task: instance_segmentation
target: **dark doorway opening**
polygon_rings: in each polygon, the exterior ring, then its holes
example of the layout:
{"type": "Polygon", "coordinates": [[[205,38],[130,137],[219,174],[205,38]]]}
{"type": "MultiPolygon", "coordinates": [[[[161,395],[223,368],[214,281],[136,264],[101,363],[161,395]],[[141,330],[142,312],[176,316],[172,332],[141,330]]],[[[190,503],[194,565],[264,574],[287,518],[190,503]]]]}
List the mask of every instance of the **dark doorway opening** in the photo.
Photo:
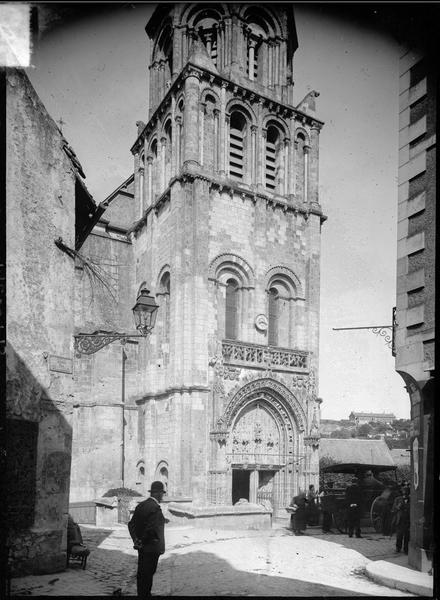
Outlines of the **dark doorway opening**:
{"type": "Polygon", "coordinates": [[[235,504],[239,499],[243,498],[249,501],[250,481],[250,471],[245,470],[233,469],[232,474],[232,504],[235,504]]]}

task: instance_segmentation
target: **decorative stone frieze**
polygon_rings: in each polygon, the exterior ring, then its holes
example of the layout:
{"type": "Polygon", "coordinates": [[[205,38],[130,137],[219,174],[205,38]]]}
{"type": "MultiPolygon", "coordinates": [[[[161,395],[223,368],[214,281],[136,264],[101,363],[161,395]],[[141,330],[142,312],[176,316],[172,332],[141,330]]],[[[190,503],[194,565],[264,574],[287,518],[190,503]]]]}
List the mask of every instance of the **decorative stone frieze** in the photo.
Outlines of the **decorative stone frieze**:
{"type": "Polygon", "coordinates": [[[237,365],[249,368],[269,368],[274,371],[283,371],[308,372],[308,353],[304,351],[276,348],[260,345],[227,340],[222,342],[222,352],[224,364],[237,365]]]}

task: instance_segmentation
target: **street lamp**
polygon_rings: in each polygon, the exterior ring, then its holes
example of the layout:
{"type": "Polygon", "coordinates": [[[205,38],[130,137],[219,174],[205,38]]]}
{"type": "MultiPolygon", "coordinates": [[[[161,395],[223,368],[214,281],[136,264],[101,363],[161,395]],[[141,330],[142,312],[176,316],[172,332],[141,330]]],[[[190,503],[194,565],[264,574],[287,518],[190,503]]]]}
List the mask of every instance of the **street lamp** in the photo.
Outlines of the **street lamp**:
{"type": "Polygon", "coordinates": [[[142,336],[146,336],[151,332],[154,327],[156,319],[158,306],[153,297],[149,295],[149,290],[145,289],[142,289],[132,310],[133,312],[136,329],[140,332],[142,336]]]}
{"type": "Polygon", "coordinates": [[[74,336],[74,346],[77,358],[84,354],[88,355],[93,354],[112,342],[119,340],[124,344],[127,339],[139,337],[147,337],[151,332],[155,324],[157,314],[158,306],[148,290],[143,288],[137,298],[136,303],[132,310],[134,318],[136,329],[139,333],[122,333],[100,330],[90,334],[85,333],[81,333],[74,336]]]}

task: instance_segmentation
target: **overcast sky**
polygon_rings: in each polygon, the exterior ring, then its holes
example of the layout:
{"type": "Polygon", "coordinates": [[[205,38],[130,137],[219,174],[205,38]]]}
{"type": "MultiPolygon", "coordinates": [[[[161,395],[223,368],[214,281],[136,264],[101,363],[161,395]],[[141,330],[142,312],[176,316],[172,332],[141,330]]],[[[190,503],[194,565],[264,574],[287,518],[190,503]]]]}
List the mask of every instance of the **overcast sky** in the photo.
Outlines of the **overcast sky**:
{"type": "MultiPolygon", "coordinates": [[[[358,18],[343,19],[329,8],[323,13],[317,4],[296,6],[296,22],[299,46],[294,59],[296,104],[313,88],[321,93],[317,101],[317,116],[326,123],[320,135],[320,200],[327,219],[322,228],[321,299],[320,395],[323,399],[322,418],[347,418],[351,411],[394,412],[398,418],[409,418],[410,404],[402,379],[394,370],[394,359],[384,339],[368,330],[335,332],[331,328],[390,324],[396,293],[396,261],[398,129],[398,63],[400,48],[390,36],[365,26],[358,18]]],[[[130,148],[136,137],[136,120],[147,121],[147,40],[144,28],[154,4],[138,3],[76,20],[46,30],[35,45],[28,75],[51,116],[64,121],[63,133],[75,150],[86,174],[86,183],[96,202],[100,202],[132,172],[133,164],[130,148]]]]}

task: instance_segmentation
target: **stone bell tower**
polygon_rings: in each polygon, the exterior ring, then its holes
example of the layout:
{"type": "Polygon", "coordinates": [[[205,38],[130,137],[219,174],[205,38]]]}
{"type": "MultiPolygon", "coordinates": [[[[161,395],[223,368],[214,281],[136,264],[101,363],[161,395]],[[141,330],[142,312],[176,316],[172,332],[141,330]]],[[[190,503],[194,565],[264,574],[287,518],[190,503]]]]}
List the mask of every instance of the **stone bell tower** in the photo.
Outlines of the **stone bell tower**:
{"type": "Polygon", "coordinates": [[[320,234],[323,217],[318,196],[318,138],[323,123],[315,117],[315,91],[294,105],[293,60],[297,44],[292,5],[200,4],[159,4],[145,29],[150,39],[150,102],[148,123],[138,122],[138,136],[132,148],[135,165],[135,195],[140,217],[131,231],[139,289],[146,281],[160,305],[156,326],[141,360],[138,406],[138,468],[142,468],[146,483],[160,477],[167,483],[169,496],[192,499],[193,505],[233,504],[240,499],[272,506],[280,515],[294,493],[318,482],[319,402],[317,397],[319,324],[320,234]]]}

